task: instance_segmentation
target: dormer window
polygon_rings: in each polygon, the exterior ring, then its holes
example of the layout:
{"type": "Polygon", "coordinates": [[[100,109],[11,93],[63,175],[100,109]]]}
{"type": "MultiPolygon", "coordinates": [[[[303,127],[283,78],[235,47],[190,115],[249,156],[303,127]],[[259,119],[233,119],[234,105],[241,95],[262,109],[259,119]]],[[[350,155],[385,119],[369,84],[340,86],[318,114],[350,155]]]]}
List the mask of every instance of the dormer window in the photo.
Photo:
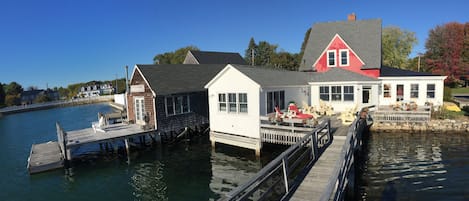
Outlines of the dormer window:
{"type": "Polygon", "coordinates": [[[339,49],[340,58],[340,62],[339,66],[349,66],[349,50],[347,49],[341,49],[340,51],[339,49]]]}
{"type": "Polygon", "coordinates": [[[327,66],[330,67],[336,67],[336,51],[334,50],[328,50],[327,53],[327,66]]]}

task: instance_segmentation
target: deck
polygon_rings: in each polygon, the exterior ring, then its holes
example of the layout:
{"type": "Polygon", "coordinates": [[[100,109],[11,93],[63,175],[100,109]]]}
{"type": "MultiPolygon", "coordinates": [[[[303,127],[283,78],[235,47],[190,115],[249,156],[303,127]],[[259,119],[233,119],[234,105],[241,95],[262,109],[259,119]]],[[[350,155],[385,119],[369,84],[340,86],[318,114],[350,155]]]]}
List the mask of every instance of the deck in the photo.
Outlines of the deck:
{"type": "Polygon", "coordinates": [[[127,153],[129,153],[129,143],[128,139],[130,138],[149,135],[157,141],[159,140],[156,135],[152,136],[154,134],[154,130],[146,130],[141,125],[120,123],[121,124],[113,124],[106,126],[99,131],[92,128],[87,128],[78,130],[64,131],[58,123],[56,123],[57,133],[57,141],[38,144],[33,144],[31,150],[30,156],[28,159],[28,169],[31,174],[46,171],[63,167],[68,163],[65,162],[72,160],[71,150],[87,144],[101,143],[114,142],[122,139],[125,143],[127,153]]]}
{"type": "Polygon", "coordinates": [[[132,137],[133,136],[145,134],[152,131],[150,130],[146,130],[142,129],[140,125],[134,124],[112,124],[103,129],[107,132],[95,131],[91,128],[92,127],[79,130],[69,131],[66,132],[67,139],[66,144],[67,148],[71,148],[85,144],[92,143],[97,143],[106,141],[115,140],[132,137]]]}

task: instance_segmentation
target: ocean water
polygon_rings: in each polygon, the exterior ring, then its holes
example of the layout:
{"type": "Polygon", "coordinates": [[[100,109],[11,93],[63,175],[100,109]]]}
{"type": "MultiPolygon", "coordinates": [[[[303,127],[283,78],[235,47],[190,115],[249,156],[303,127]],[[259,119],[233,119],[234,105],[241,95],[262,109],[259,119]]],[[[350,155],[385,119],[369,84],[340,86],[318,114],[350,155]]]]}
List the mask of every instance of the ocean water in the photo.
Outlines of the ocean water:
{"type": "Polygon", "coordinates": [[[32,144],[56,140],[55,122],[59,122],[65,131],[89,127],[92,121],[96,121],[98,112],[107,113],[113,110],[106,104],[91,105],[59,108],[2,116],[0,120],[0,200],[45,200],[49,201],[60,200],[126,200],[215,200],[225,193],[248,180],[265,164],[286,148],[279,146],[268,146],[266,151],[260,159],[255,157],[253,151],[228,146],[218,145],[215,150],[212,149],[207,137],[199,137],[189,142],[182,142],[175,145],[132,150],[130,156],[130,164],[127,163],[127,157],[121,152],[117,154],[109,154],[97,153],[100,149],[92,146],[80,148],[75,151],[83,156],[73,162],[71,173],[67,175],[63,169],[32,175],[26,169],[28,156],[32,144]]]}
{"type": "Polygon", "coordinates": [[[368,152],[363,168],[363,174],[359,177],[360,189],[359,200],[441,200],[450,201],[469,200],[469,133],[459,134],[414,134],[382,133],[380,134],[372,134],[368,146],[368,152]]]}

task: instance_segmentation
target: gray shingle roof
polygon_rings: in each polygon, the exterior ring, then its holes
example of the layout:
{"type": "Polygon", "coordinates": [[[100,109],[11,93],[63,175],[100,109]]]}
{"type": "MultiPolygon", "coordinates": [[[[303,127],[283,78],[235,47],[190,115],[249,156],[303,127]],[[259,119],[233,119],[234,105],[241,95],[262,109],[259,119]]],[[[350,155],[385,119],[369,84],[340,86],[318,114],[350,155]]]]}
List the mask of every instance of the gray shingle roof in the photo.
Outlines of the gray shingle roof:
{"type": "Polygon", "coordinates": [[[311,74],[311,82],[337,82],[358,81],[378,81],[378,79],[370,77],[357,73],[337,67],[333,68],[329,68],[327,72],[318,73],[320,72],[313,72],[308,74],[311,74]]]}
{"type": "Polygon", "coordinates": [[[424,72],[418,72],[407,70],[391,67],[386,66],[382,66],[380,70],[380,77],[397,77],[416,76],[440,76],[438,75],[433,75],[432,73],[424,72]]]}
{"type": "Polygon", "coordinates": [[[273,69],[258,66],[254,67],[246,65],[231,65],[254,81],[261,85],[262,87],[283,86],[290,86],[307,85],[310,77],[307,73],[302,72],[273,69]]]}
{"type": "Polygon", "coordinates": [[[212,79],[219,72],[227,65],[225,64],[172,64],[150,65],[142,65],[138,64],[137,67],[142,73],[146,80],[148,81],[150,86],[157,95],[167,95],[172,94],[205,91],[204,85],[212,79]]]}
{"type": "Polygon", "coordinates": [[[242,64],[242,65],[246,64],[245,60],[241,57],[239,53],[223,52],[200,51],[190,51],[195,58],[198,62],[200,64],[242,64]]]}
{"type": "Polygon", "coordinates": [[[365,64],[361,69],[373,69],[381,67],[381,43],[382,31],[381,20],[375,20],[342,21],[338,22],[318,23],[313,25],[303,57],[301,61],[299,71],[308,71],[312,70],[312,66],[336,34],[339,34],[342,39],[347,43],[362,60],[365,64]]]}

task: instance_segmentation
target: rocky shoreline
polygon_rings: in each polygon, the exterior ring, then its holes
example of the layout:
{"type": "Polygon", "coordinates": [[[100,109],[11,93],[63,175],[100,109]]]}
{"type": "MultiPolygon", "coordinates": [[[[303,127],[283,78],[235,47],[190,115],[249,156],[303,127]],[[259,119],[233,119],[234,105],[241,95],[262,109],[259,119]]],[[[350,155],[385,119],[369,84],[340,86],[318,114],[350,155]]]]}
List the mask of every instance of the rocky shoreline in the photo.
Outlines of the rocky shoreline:
{"type": "Polygon", "coordinates": [[[432,120],[427,123],[406,123],[398,122],[400,123],[390,122],[375,122],[370,129],[372,132],[379,133],[405,132],[406,133],[462,133],[469,134],[469,121],[444,119],[446,120],[432,120]]]}

